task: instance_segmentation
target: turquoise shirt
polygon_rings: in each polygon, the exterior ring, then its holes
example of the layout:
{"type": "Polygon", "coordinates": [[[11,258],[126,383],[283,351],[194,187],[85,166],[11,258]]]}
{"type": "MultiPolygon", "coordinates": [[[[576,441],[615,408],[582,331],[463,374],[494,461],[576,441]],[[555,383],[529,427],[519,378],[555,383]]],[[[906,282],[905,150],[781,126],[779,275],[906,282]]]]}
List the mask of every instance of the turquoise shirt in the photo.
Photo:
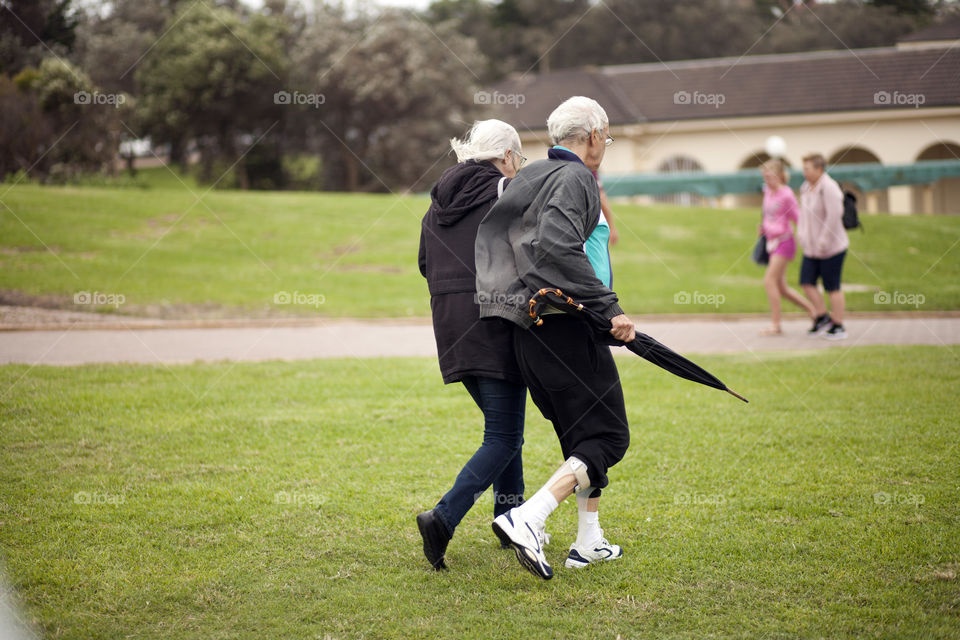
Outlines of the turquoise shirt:
{"type": "Polygon", "coordinates": [[[601,211],[599,224],[588,238],[584,246],[584,250],[597,276],[607,288],[612,288],[612,268],[608,244],[610,235],[609,226],[601,211]]]}
{"type": "MultiPolygon", "coordinates": [[[[584,246],[584,250],[597,276],[605,286],[612,289],[612,265],[609,250],[609,240],[610,234],[609,225],[601,210],[598,225],[588,238],[584,246]]],[[[570,150],[560,145],[556,145],[552,148],[564,150],[573,154],[570,150]]]]}

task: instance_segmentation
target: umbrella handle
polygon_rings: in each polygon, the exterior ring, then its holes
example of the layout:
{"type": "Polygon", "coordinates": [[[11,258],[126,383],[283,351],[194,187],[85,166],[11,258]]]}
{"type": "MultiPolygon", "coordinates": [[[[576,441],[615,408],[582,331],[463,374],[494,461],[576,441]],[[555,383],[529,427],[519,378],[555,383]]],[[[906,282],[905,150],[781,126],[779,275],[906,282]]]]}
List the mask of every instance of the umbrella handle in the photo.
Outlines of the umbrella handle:
{"type": "Polygon", "coordinates": [[[578,311],[582,311],[584,308],[583,304],[575,302],[571,297],[566,295],[558,288],[542,288],[528,301],[528,311],[529,315],[534,321],[536,326],[542,326],[543,320],[538,313],[536,307],[538,302],[538,298],[549,294],[553,294],[562,299],[569,305],[574,307],[578,311]]]}

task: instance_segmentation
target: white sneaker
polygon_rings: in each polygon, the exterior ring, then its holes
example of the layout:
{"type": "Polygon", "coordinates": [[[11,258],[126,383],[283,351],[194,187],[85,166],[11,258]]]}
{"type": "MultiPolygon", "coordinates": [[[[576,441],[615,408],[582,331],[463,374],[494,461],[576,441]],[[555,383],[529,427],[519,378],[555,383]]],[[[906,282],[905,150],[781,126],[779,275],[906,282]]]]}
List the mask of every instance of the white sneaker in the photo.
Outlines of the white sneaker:
{"type": "Polygon", "coordinates": [[[503,544],[508,544],[514,548],[517,558],[521,565],[536,576],[548,580],[553,577],[553,570],[547,561],[543,551],[544,541],[543,527],[538,527],[525,520],[519,513],[516,507],[494,519],[492,526],[493,530],[503,544]]]}
{"type": "MultiPolygon", "coordinates": [[[[550,545],[551,539],[551,535],[547,532],[543,531],[543,546],[547,546],[550,545]]],[[[512,545],[508,542],[501,542],[501,549],[513,549],[512,545]]]]}
{"type": "Polygon", "coordinates": [[[610,544],[602,535],[602,530],[600,540],[597,544],[588,546],[579,546],[575,543],[571,545],[569,554],[565,562],[565,567],[570,568],[583,568],[594,562],[615,560],[622,557],[622,547],[610,544]]]}

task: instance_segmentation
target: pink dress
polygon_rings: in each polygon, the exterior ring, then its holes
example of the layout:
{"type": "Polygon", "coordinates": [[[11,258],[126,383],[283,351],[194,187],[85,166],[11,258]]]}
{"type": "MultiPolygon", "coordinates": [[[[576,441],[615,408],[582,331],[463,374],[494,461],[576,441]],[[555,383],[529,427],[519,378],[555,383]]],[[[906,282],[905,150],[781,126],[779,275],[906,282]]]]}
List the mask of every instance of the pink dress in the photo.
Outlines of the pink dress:
{"type": "Polygon", "coordinates": [[[783,185],[772,192],[765,184],[763,188],[764,193],[762,209],[763,213],[762,229],[767,241],[767,250],[770,255],[779,255],[784,257],[789,261],[795,257],[796,251],[796,245],[792,228],[790,222],[797,224],[799,217],[799,207],[793,192],[788,185],[783,185]]]}

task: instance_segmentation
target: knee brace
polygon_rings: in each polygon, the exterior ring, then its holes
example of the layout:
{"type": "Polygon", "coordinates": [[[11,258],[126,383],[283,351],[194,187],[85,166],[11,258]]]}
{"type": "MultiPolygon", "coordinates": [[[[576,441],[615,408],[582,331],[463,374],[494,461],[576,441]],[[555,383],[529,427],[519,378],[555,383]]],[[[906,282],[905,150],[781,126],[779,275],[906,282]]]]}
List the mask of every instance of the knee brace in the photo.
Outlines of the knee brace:
{"type": "Polygon", "coordinates": [[[575,476],[577,483],[575,490],[577,493],[590,489],[590,480],[587,469],[587,464],[574,456],[572,456],[566,460],[564,464],[569,466],[570,470],[575,476]]]}

